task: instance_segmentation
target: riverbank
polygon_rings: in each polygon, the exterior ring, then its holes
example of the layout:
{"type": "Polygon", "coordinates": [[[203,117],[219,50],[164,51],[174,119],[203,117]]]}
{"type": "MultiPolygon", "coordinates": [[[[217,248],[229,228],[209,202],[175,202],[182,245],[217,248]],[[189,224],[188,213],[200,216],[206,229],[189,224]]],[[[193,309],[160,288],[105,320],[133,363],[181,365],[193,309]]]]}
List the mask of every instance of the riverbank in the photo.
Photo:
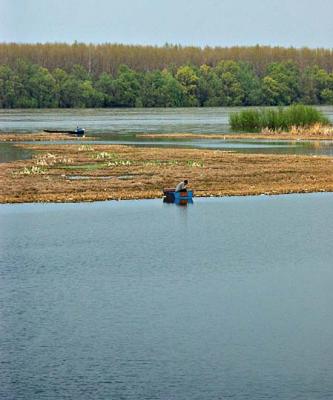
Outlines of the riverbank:
{"type": "Polygon", "coordinates": [[[333,140],[333,128],[323,130],[313,130],[311,131],[303,129],[295,129],[289,132],[265,130],[259,133],[250,133],[218,134],[203,134],[181,133],[177,133],[147,134],[137,134],[137,138],[156,139],[162,138],[169,139],[202,139],[225,140],[277,140],[300,141],[298,140],[316,141],[333,140]]]}
{"type": "Polygon", "coordinates": [[[271,140],[278,141],[276,140],[299,141],[322,141],[333,140],[333,135],[322,136],[308,135],[305,134],[296,136],[286,132],[287,133],[269,133],[257,134],[253,133],[235,134],[196,134],[186,133],[164,134],[137,134],[136,137],[143,139],[179,139],[200,139],[223,140],[271,140]]]}
{"type": "Polygon", "coordinates": [[[74,202],[119,199],[144,199],[161,197],[163,187],[173,187],[184,178],[188,179],[197,196],[234,196],[268,194],[277,194],[333,191],[333,159],[328,157],[284,155],[244,154],[223,151],[195,149],[142,148],[120,145],[68,145],[50,144],[46,145],[20,144],[23,148],[37,151],[32,159],[0,164],[0,178],[1,184],[0,203],[45,202],[74,202]]]}
{"type": "MultiPolygon", "coordinates": [[[[259,133],[221,133],[217,134],[213,133],[199,133],[195,134],[191,133],[137,133],[134,137],[141,139],[174,139],[178,140],[187,139],[200,139],[223,140],[277,140],[300,141],[300,140],[315,141],[333,140],[333,127],[327,126],[316,125],[310,128],[293,128],[290,132],[278,131],[273,131],[266,129],[259,133]]],[[[33,142],[52,141],[71,141],[75,140],[86,141],[94,141],[100,139],[96,136],[92,136],[78,137],[64,133],[51,133],[43,132],[21,133],[8,133],[0,133],[0,142],[25,142],[29,141],[33,142]]]]}

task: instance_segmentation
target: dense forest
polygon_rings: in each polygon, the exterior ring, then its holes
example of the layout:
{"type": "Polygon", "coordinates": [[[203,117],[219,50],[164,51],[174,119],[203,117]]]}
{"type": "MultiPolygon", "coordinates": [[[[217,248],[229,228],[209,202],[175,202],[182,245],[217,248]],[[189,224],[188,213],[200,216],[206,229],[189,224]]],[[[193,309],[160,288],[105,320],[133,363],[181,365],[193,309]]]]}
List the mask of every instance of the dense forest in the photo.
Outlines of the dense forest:
{"type": "Polygon", "coordinates": [[[316,104],[333,104],[333,51],[323,49],[294,49],[262,47],[206,48],[171,46],[167,45],[163,47],[113,45],[88,45],[76,43],[72,45],[62,44],[0,44],[0,108],[88,107],[153,107],[208,106],[288,105],[293,103],[316,104]]]}
{"type": "Polygon", "coordinates": [[[146,72],[166,69],[174,71],[182,65],[192,65],[196,67],[203,65],[214,67],[222,60],[228,60],[247,63],[251,65],[256,75],[263,76],[266,72],[268,65],[277,62],[293,61],[301,71],[315,65],[329,72],[333,72],[333,50],[329,49],[289,48],[264,46],[242,47],[207,47],[203,48],[197,47],[184,47],[177,45],[166,45],[162,47],[113,44],[104,44],[96,45],[79,43],[69,44],[56,43],[34,44],[0,43],[0,65],[5,64],[13,68],[19,58],[52,71],[57,68],[70,72],[74,65],[81,65],[95,78],[104,72],[115,76],[121,65],[125,65],[137,72],[146,72]]]}

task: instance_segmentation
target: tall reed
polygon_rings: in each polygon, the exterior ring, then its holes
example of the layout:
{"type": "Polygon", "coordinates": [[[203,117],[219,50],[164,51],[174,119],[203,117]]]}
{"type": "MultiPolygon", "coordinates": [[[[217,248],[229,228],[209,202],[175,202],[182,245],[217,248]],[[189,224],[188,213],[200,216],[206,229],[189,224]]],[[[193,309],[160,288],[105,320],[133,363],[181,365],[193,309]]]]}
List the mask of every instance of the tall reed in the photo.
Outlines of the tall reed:
{"type": "Polygon", "coordinates": [[[293,127],[307,127],[319,123],[325,125],[329,125],[330,123],[327,117],[322,112],[311,106],[297,105],[293,105],[286,108],[280,108],[276,109],[270,108],[244,110],[230,115],[229,122],[233,130],[252,131],[259,131],[266,128],[272,130],[289,130],[293,127]]]}

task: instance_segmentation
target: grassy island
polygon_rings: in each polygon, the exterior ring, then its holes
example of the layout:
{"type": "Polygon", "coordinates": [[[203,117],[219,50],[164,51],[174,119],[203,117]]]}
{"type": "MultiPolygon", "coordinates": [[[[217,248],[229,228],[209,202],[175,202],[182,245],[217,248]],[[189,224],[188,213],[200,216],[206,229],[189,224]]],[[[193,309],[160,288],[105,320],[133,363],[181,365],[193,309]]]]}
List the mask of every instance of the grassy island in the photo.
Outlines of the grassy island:
{"type": "Polygon", "coordinates": [[[233,130],[250,131],[260,131],[264,129],[275,131],[289,131],[293,128],[297,128],[301,127],[306,128],[310,128],[315,125],[329,126],[330,124],[329,120],[322,112],[311,106],[297,105],[293,105],[286,108],[270,109],[272,108],[260,109],[254,109],[244,110],[230,115],[230,125],[233,130]]]}

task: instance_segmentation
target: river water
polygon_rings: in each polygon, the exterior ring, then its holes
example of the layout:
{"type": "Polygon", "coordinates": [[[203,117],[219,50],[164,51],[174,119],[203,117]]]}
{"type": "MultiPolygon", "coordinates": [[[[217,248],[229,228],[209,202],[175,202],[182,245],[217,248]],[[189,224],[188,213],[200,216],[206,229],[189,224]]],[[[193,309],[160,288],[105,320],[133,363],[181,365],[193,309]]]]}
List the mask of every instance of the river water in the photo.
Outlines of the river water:
{"type": "MultiPolygon", "coordinates": [[[[114,109],[56,109],[0,110],[0,132],[34,132],[46,129],[58,129],[73,130],[78,124],[86,129],[89,136],[98,136],[106,139],[110,136],[117,135],[125,135],[133,133],[223,133],[230,133],[229,124],[229,114],[245,109],[236,107],[217,107],[215,108],[180,108],[114,109]]],[[[323,106],[318,108],[333,122],[333,106],[323,106]]]]}
{"type": "Polygon", "coordinates": [[[0,131],[11,132],[34,132],[46,129],[66,129],[71,130],[78,125],[84,127],[91,136],[97,135],[106,138],[114,133],[118,135],[132,133],[173,133],[177,132],[210,133],[225,132],[229,130],[228,122],[230,113],[240,109],[236,108],[198,108],[132,109],[65,109],[43,110],[0,110],[0,131]]]}
{"type": "Polygon", "coordinates": [[[134,399],[192,400],[213,399],[293,399],[333,399],[333,315],[332,264],[333,194],[290,195],[289,196],[197,199],[188,208],[165,204],[160,200],[111,202],[84,204],[30,204],[0,205],[0,398],[5,400],[74,399],[134,399]]]}

